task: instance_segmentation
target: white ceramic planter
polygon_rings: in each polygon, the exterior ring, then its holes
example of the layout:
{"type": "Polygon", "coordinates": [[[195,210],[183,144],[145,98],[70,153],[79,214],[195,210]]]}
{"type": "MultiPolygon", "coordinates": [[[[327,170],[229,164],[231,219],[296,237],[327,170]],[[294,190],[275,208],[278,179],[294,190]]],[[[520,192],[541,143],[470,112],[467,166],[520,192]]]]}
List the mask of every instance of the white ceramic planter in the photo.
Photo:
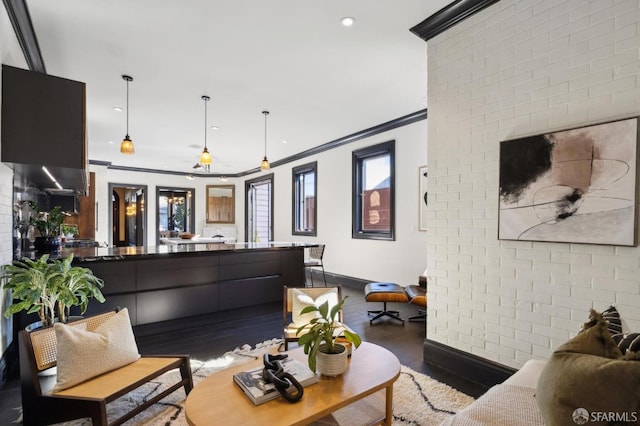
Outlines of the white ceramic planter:
{"type": "Polygon", "coordinates": [[[335,347],[343,350],[337,354],[328,354],[323,351],[323,345],[321,345],[318,351],[316,359],[316,370],[322,375],[335,377],[345,372],[348,366],[348,352],[344,346],[340,344],[336,344],[335,347]]]}

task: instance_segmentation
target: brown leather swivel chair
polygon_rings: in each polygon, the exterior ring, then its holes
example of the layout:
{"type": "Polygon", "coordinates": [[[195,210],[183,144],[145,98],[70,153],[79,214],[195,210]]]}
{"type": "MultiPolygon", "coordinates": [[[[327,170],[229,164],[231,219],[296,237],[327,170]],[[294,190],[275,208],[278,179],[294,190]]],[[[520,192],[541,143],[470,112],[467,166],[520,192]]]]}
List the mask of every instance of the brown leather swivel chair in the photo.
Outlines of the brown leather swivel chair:
{"type": "Polygon", "coordinates": [[[405,287],[406,292],[409,298],[409,303],[419,306],[418,315],[413,316],[408,318],[409,321],[426,321],[426,309],[427,305],[426,286],[426,277],[421,276],[419,280],[419,285],[410,285],[405,287]]]}

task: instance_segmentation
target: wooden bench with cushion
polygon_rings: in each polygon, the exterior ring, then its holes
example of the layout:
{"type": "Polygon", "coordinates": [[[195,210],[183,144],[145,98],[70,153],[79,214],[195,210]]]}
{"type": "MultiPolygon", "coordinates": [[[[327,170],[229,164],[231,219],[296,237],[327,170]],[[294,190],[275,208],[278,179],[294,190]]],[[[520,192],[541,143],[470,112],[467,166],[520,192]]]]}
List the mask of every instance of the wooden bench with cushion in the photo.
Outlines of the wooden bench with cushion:
{"type": "MultiPolygon", "coordinates": [[[[181,387],[187,395],[193,387],[191,369],[188,355],[165,355],[143,356],[138,355],[126,308],[119,313],[112,311],[72,322],[62,326],[50,327],[29,332],[23,330],[19,334],[19,347],[21,386],[23,411],[23,424],[28,426],[54,423],[81,418],[91,418],[94,425],[120,425],[181,387]],[[63,327],[72,336],[80,336],[79,346],[83,346],[82,333],[93,333],[98,341],[116,348],[124,347],[128,341],[133,341],[135,361],[59,390],[62,371],[62,360],[57,359],[59,351],[57,335],[63,327]],[[181,380],[118,418],[108,423],[106,405],[111,402],[155,378],[173,369],[180,369],[181,380]],[[117,330],[104,332],[116,320],[120,321],[124,311],[131,335],[119,336],[117,330]],[[52,375],[56,366],[58,377],[52,375]]],[[[87,365],[91,368],[101,368],[103,353],[98,353],[93,359],[78,363],[87,365]]],[[[62,353],[72,351],[81,355],[86,353],[83,348],[67,344],[62,353]]],[[[64,368],[73,370],[73,364],[64,368]]],[[[82,370],[83,365],[78,365],[78,370],[82,370]]]]}

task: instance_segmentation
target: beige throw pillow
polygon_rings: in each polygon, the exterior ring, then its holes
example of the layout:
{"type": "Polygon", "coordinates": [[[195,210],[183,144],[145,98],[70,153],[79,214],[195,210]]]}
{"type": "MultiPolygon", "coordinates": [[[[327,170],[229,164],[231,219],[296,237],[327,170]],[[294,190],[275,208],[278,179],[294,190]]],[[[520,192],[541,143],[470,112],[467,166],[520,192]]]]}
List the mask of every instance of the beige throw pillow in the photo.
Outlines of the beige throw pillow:
{"type": "Polygon", "coordinates": [[[334,306],[338,304],[338,293],[336,287],[328,290],[319,296],[314,300],[311,296],[297,289],[293,289],[292,321],[296,327],[302,327],[309,323],[313,318],[320,317],[319,312],[312,312],[301,315],[300,313],[302,309],[308,306],[320,306],[323,302],[328,302],[329,310],[334,306]]]}
{"type": "Polygon", "coordinates": [[[89,331],[58,323],[54,325],[57,341],[57,381],[54,392],[68,388],[101,374],[131,363],[140,358],[127,309],[125,308],[110,318],[93,331],[89,331]]]}

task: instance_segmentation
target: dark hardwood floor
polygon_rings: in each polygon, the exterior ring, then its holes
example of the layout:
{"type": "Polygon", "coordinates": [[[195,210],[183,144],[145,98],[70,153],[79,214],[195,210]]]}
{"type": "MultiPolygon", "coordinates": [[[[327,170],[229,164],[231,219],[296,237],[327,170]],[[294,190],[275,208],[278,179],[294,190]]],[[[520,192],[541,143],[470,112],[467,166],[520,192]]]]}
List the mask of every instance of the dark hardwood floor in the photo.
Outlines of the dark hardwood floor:
{"type": "MultiPolygon", "coordinates": [[[[190,354],[192,358],[203,360],[219,356],[245,344],[253,345],[277,337],[281,337],[282,315],[282,303],[272,303],[263,305],[167,322],[135,327],[134,331],[140,352],[144,354],[190,354]]],[[[477,397],[486,391],[485,387],[448,372],[429,365],[423,361],[423,344],[426,334],[424,322],[413,322],[405,321],[404,325],[390,318],[381,318],[370,325],[367,310],[381,309],[381,303],[367,303],[364,299],[363,289],[343,286],[343,294],[349,296],[344,308],[344,322],[359,333],[363,340],[383,346],[395,354],[403,365],[436,378],[471,396],[477,397]]],[[[11,378],[0,391],[0,425],[11,425],[19,414],[20,400],[19,378],[11,378]]],[[[391,303],[387,308],[400,311],[400,316],[405,319],[417,313],[417,307],[409,304],[391,303]]]]}

